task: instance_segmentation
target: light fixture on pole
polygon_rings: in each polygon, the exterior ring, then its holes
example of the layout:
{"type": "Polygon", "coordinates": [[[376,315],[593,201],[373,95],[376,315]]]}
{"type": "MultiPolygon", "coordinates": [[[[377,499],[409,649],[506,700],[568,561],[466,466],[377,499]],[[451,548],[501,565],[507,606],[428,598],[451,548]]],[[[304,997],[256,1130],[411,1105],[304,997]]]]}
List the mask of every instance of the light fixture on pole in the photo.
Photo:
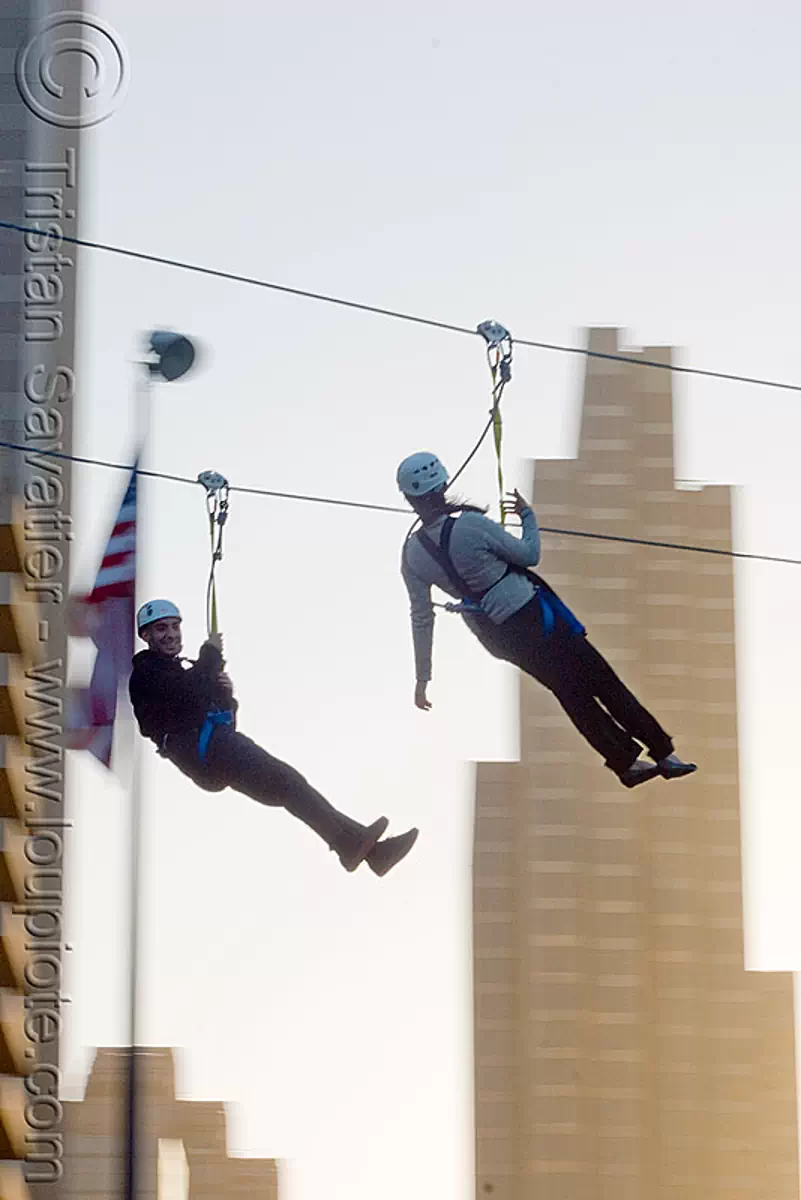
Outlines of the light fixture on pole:
{"type": "Polygon", "coordinates": [[[151,376],[159,375],[167,381],[174,381],[187,373],[194,364],[196,353],[193,343],[185,336],[172,331],[161,330],[150,333],[148,345],[151,355],[146,361],[151,376]]]}
{"type": "MultiPolygon", "coordinates": [[[[130,1051],[126,1101],[127,1131],[125,1165],[125,1200],[137,1200],[137,1077],[136,1073],[138,968],[139,916],[140,833],[142,802],[140,748],[136,734],[136,722],[131,720],[132,751],[131,792],[131,862],[130,995],[130,1051]]],[[[195,363],[196,353],[194,344],[184,335],[171,331],[159,330],[148,333],[145,345],[145,357],[136,360],[137,438],[137,460],[139,471],[143,468],[150,423],[150,392],[153,381],[174,381],[184,376],[195,363]]],[[[138,580],[144,508],[140,489],[137,481],[136,574],[138,580]]]]}

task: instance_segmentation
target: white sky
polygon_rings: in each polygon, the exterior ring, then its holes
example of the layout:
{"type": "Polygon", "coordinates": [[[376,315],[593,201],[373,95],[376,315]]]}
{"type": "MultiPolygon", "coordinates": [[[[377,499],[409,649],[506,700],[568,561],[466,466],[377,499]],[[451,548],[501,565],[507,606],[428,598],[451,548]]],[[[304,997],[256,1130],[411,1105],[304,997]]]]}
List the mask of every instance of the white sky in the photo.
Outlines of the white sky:
{"type": "MultiPolygon", "coordinates": [[[[801,12],[789,3],[588,4],[368,3],[115,3],[97,7],[127,46],[133,74],[124,107],[85,135],[80,215],[82,236],[467,325],[495,316],[519,336],[575,344],[588,324],[621,325],[633,344],[676,344],[682,363],[801,382],[797,313],[801,12]]],[[[406,597],[397,569],[406,518],[234,495],[220,575],[220,617],[245,732],[299,768],[336,803],[366,821],[386,812],[396,830],[421,826],[415,853],[387,879],[345,874],[309,830],[232,792],[207,796],[148,752],[144,852],[143,1041],[181,1047],[179,1093],[229,1102],[230,1150],[283,1159],[283,1200],[405,1200],[411,1195],[461,1200],[472,1192],[472,1000],[470,986],[471,761],[517,757],[515,673],[485,656],[457,619],[439,621],[431,714],[416,711],[406,597]]],[[[197,373],[156,393],[150,466],[192,477],[211,467],[239,484],[396,504],[395,465],[406,452],[430,447],[454,470],[486,420],[489,378],[480,341],[91,251],[81,254],[77,453],[130,461],[133,358],[140,330],[168,325],[193,335],[204,350],[197,373]]],[[[750,967],[795,969],[801,962],[798,789],[795,762],[801,567],[750,565],[738,568],[741,753],[750,967]]],[[[795,493],[801,412],[796,394],[676,377],[677,473],[684,478],[741,485],[735,507],[737,548],[801,557],[795,493]]],[[[126,799],[92,762],[71,756],[71,1017],[66,1042],[69,1087],[81,1087],[88,1047],[126,1041],[126,799]]],[[[519,348],[504,401],[506,478],[528,487],[527,459],[574,456],[582,360],[519,348]]],[[[183,606],[188,653],[202,640],[208,545],[202,489],[148,483],[143,595],[168,595],[183,606]]],[[[90,583],[123,480],[113,471],[76,466],[76,583],[90,583]]],[[[496,503],[491,445],[462,478],[464,495],[496,503]]]]}

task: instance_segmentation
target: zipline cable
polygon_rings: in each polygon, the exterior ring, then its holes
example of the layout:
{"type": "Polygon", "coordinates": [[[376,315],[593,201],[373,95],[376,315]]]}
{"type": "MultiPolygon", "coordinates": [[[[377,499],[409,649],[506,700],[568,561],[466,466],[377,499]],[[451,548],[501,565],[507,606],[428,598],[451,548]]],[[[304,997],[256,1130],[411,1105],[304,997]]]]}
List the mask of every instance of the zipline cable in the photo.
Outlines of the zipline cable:
{"type": "MultiPolygon", "coordinates": [[[[258,278],[113,245],[62,234],[61,241],[137,260],[188,271],[204,275],[344,307],[460,334],[476,336],[476,329],[430,318],[280,284],[258,278]]],[[[515,338],[516,344],[542,350],[624,363],[678,373],[801,393],[801,384],[708,369],[682,366],[633,356],[523,338],[515,338]]],[[[41,230],[1,220],[0,227],[23,233],[41,234],[41,230]]]]}
{"type": "MultiPolygon", "coordinates": [[[[801,566],[801,559],[770,555],[725,550],[703,546],[553,527],[539,526],[540,532],[560,536],[584,538],[713,555],[742,560],[759,561],[801,566]]],[[[409,516],[408,508],[345,500],[332,497],[279,491],[240,485],[229,485],[229,491],[259,496],[340,506],[371,511],[386,512],[409,516]]],[[[135,468],[130,464],[120,464],[94,458],[71,455],[63,452],[42,450],[0,439],[0,448],[55,457],[80,464],[97,466],[131,473],[135,468]]],[[[170,473],[137,469],[137,475],[197,486],[198,480],[170,473]]],[[[491,426],[491,420],[486,427],[482,440],[491,426]]],[[[478,444],[471,455],[478,449],[478,444]]]]}

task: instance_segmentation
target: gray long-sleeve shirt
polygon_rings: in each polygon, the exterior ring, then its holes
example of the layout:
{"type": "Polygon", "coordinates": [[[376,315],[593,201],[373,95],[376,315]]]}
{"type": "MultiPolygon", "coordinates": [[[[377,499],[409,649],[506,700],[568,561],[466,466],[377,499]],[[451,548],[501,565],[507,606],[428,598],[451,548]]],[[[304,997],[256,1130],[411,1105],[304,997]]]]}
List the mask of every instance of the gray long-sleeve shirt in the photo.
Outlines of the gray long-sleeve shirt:
{"type": "MultiPolygon", "coordinates": [[[[480,513],[466,512],[460,514],[454,526],[450,546],[450,555],[456,571],[473,591],[486,592],[481,601],[482,611],[496,624],[500,624],[530,601],[535,592],[535,584],[516,572],[505,575],[509,563],[524,567],[536,566],[540,558],[540,536],[534,512],[528,507],[522,515],[522,535],[519,539],[508,533],[497,523],[480,513]]],[[[411,602],[411,620],[417,681],[430,681],[434,617],[430,587],[436,586],[454,598],[461,598],[446,574],[414,534],[407,543],[402,562],[402,574],[411,602]]],[[[429,537],[439,544],[447,515],[443,515],[424,528],[429,537]]]]}

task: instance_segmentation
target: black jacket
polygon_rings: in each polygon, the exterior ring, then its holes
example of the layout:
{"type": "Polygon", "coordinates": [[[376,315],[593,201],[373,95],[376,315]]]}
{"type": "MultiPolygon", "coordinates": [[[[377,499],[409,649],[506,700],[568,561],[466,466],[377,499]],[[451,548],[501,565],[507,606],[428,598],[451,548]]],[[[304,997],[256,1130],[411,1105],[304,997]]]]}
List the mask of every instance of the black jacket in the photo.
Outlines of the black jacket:
{"type": "Polygon", "coordinates": [[[133,659],[133,669],[129,682],[129,694],[141,734],[160,745],[165,734],[191,733],[199,730],[209,711],[232,710],[235,714],[239,704],[217,681],[223,666],[222,655],[212,646],[204,642],[194,666],[185,670],[180,660],[149,650],[138,652],[133,659]]]}

